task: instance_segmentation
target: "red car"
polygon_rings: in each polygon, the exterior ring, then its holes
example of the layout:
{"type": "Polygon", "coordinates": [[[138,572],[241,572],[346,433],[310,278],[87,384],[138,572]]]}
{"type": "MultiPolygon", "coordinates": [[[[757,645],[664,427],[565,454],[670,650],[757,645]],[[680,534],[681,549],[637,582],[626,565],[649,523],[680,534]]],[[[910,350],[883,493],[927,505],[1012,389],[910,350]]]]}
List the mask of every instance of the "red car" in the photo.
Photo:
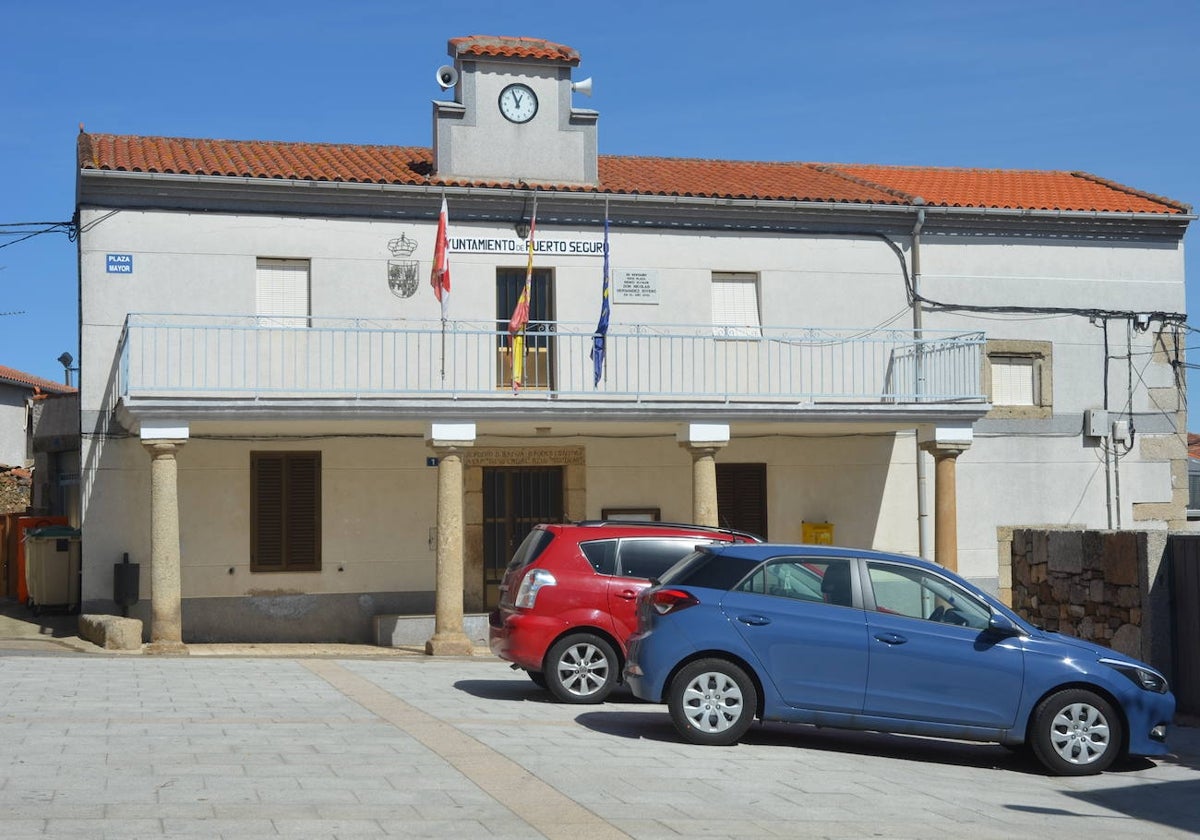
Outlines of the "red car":
{"type": "Polygon", "coordinates": [[[719,542],[761,542],[757,536],[735,530],[684,524],[606,520],[568,524],[543,524],[535,526],[517,549],[501,581],[499,606],[489,614],[489,639],[492,652],[527,672],[534,682],[550,690],[559,701],[578,704],[602,702],[620,681],[629,637],[636,629],[636,600],[639,592],[699,544],[719,542]]]}

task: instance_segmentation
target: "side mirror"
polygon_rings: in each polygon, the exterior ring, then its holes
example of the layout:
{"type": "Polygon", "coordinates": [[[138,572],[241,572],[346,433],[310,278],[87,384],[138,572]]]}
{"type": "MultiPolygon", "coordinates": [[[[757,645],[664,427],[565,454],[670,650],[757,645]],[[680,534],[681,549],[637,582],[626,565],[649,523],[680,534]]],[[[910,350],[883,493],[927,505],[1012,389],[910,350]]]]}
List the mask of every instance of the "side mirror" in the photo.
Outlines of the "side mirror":
{"type": "Polygon", "coordinates": [[[1001,613],[996,612],[992,612],[988,624],[988,631],[995,635],[1003,637],[1011,637],[1021,635],[1021,630],[1006,616],[1001,613]]]}

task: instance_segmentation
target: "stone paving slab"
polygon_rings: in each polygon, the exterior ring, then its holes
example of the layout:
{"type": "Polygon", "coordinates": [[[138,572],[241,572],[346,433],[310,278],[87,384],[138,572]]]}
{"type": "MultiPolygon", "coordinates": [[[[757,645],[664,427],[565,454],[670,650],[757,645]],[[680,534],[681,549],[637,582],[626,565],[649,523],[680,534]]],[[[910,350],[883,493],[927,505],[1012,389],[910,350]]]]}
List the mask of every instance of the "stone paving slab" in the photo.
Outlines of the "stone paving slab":
{"type": "Polygon", "coordinates": [[[757,727],[735,748],[706,748],[679,742],[663,707],[639,703],[622,689],[598,707],[559,705],[521,673],[490,657],[171,657],[5,653],[0,659],[0,835],[7,840],[38,838],[282,837],[615,838],[939,837],[1087,836],[1091,840],[1200,835],[1200,729],[1175,728],[1170,758],[1138,761],[1102,776],[1068,779],[1047,777],[1032,761],[996,746],[775,724],[757,727]]]}
{"type": "Polygon", "coordinates": [[[1194,837],[1200,834],[1200,728],[1176,726],[1169,758],[1137,761],[1099,777],[1048,778],[1034,762],[997,746],[773,724],[755,727],[735,748],[707,748],[680,743],[662,706],[642,704],[620,689],[602,706],[564,706],[481,648],[471,657],[426,657],[421,646],[387,648],[359,645],[192,645],[187,657],[103,650],[74,636],[69,615],[28,621],[16,610],[0,611],[0,838],[273,838],[471,837],[476,838],[887,838],[1061,836],[1105,838],[1194,837]]]}

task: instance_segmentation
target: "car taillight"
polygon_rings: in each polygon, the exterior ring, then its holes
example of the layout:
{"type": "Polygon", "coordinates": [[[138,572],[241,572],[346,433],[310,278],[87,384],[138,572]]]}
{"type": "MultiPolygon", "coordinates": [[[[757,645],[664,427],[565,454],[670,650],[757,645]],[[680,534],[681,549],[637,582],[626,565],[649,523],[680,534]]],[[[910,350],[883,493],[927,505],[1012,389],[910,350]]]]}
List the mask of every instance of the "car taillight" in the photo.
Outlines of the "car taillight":
{"type": "Polygon", "coordinates": [[[660,615],[665,615],[682,610],[700,603],[697,598],[685,591],[676,589],[660,589],[653,592],[649,598],[651,608],[660,615]]]}
{"type": "Polygon", "coordinates": [[[543,586],[556,586],[556,580],[552,573],[543,569],[533,569],[524,576],[518,589],[514,603],[515,607],[530,609],[534,607],[538,593],[543,586]]]}

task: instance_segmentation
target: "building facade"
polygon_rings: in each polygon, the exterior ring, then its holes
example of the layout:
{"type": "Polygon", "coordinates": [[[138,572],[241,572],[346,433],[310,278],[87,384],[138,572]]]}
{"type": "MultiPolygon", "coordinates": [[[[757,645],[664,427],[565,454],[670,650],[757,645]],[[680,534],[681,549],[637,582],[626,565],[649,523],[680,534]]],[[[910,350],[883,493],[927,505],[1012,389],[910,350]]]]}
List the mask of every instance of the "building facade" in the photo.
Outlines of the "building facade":
{"type": "Polygon", "coordinates": [[[33,466],[33,453],[31,441],[33,407],[36,400],[42,396],[51,394],[74,393],[74,388],[8,367],[0,366],[0,467],[24,468],[33,466]]]}
{"type": "Polygon", "coordinates": [[[1184,310],[1183,234],[1193,217],[1187,206],[1081,173],[640,158],[599,155],[596,112],[579,106],[578,53],[547,41],[476,36],[451,40],[428,148],[225,141],[79,134],[83,610],[112,609],[112,565],[126,553],[142,565],[142,610],[161,649],[207,640],[370,640],[375,615],[436,613],[435,651],[460,646],[462,613],[487,611],[511,551],[535,521],[615,517],[711,522],[756,530],[773,541],[818,540],[926,555],[1005,595],[1004,534],[1025,526],[1168,529],[1185,523],[1188,487],[1181,330],[1184,310]],[[439,303],[431,287],[443,205],[450,287],[439,303]],[[513,337],[511,320],[523,300],[529,323],[513,337]]]}

